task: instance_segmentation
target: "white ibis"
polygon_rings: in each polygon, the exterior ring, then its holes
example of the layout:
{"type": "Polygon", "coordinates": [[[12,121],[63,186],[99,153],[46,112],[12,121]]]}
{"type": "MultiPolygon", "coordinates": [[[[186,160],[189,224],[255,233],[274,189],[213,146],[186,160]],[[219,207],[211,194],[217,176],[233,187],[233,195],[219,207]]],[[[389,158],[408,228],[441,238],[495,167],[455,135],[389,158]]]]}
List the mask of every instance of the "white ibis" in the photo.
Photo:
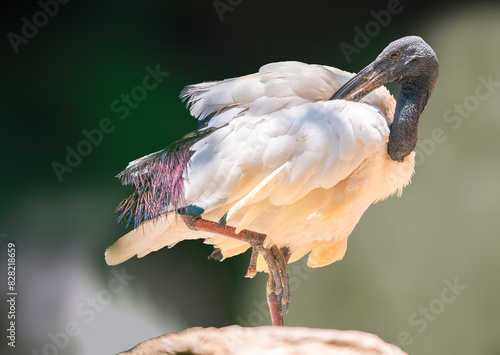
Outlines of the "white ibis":
{"type": "Polygon", "coordinates": [[[414,171],[414,148],[417,142],[418,120],[433,90],[438,74],[438,60],[433,50],[418,36],[408,36],[390,43],[374,61],[356,75],[332,67],[294,62],[278,62],[263,66],[258,73],[237,78],[188,86],[181,92],[181,99],[186,100],[191,114],[199,120],[199,128],[160,151],[131,162],[118,176],[124,184],[135,186],[136,191],[118,206],[118,220],[134,224],[135,228],[107,249],[106,260],[109,265],[119,264],[135,255],[141,257],[166,246],[170,247],[183,240],[203,238],[205,243],[213,245],[215,250],[210,257],[220,260],[242,253],[251,247],[252,253],[247,277],[252,277],[259,271],[268,271],[267,295],[273,325],[283,325],[282,304],[289,305],[289,289],[286,265],[308,255],[308,266],[321,267],[341,259],[345,254],[348,237],[364,212],[371,204],[403,191],[414,171]],[[397,103],[383,85],[390,82],[402,84],[397,103]]]}

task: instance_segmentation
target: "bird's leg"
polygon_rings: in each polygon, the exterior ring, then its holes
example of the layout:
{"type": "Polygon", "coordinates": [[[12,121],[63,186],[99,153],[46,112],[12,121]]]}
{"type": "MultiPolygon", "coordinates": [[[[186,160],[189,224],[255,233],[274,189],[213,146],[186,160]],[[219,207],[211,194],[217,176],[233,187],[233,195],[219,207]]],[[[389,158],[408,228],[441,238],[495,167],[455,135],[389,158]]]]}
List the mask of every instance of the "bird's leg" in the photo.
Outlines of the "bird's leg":
{"type": "MultiPolygon", "coordinates": [[[[194,216],[182,215],[183,220],[188,227],[189,228],[195,230],[200,230],[214,233],[237,239],[249,243],[252,247],[252,253],[249,266],[246,277],[253,278],[256,274],[256,267],[258,252],[266,250],[261,246],[266,238],[265,234],[260,233],[244,229],[238,233],[235,232],[235,228],[230,226],[222,226],[215,222],[203,219],[199,216],[194,216]]],[[[209,258],[213,258],[217,260],[222,260],[222,255],[220,249],[216,248],[209,258]]]]}
{"type": "Polygon", "coordinates": [[[266,292],[267,300],[270,312],[272,324],[274,326],[283,326],[284,324],[283,318],[282,305],[276,293],[276,289],[277,285],[273,273],[269,272],[269,277],[266,288],[266,292]]]}
{"type": "Polygon", "coordinates": [[[274,263],[278,266],[274,270],[270,268],[269,273],[269,277],[266,289],[267,300],[271,315],[272,325],[283,326],[284,324],[283,320],[282,303],[285,305],[285,313],[287,312],[290,298],[289,282],[288,275],[286,271],[286,266],[290,255],[288,248],[282,248],[281,250],[275,246],[267,249],[267,253],[263,254],[268,265],[273,263],[268,259],[274,259],[274,263]]]}
{"type": "Polygon", "coordinates": [[[283,289],[282,298],[282,302],[285,306],[285,313],[287,313],[290,299],[289,278],[286,269],[288,261],[290,256],[289,249],[286,247],[279,249],[276,245],[271,248],[275,257],[276,263],[278,266],[280,281],[282,285],[283,289]]]}
{"type": "Polygon", "coordinates": [[[256,249],[257,248],[252,248],[252,252],[250,260],[250,263],[246,274],[245,277],[249,278],[253,278],[257,273],[257,264],[258,254],[259,254],[256,249]]]}
{"type": "MultiPolygon", "coordinates": [[[[268,266],[269,279],[267,285],[266,292],[273,325],[283,325],[282,301],[287,312],[290,298],[289,284],[289,280],[286,268],[289,257],[289,252],[288,248],[279,249],[276,245],[266,249],[263,245],[267,235],[245,229],[237,233],[235,228],[227,225],[222,226],[215,222],[203,219],[199,216],[192,216],[182,215],[183,220],[190,229],[197,230],[201,230],[226,236],[249,243],[252,247],[252,253],[249,266],[246,277],[254,277],[257,271],[256,267],[258,255],[262,254],[268,266]]],[[[209,257],[220,260],[222,256],[218,248],[209,257]]]]}

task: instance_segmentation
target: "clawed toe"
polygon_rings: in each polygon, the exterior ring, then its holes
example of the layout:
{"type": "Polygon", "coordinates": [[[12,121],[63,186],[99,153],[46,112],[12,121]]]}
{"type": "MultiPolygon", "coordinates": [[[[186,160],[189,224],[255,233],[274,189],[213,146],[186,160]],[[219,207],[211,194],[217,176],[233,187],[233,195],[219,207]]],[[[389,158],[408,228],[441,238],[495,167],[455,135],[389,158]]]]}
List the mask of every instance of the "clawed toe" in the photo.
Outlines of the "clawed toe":
{"type": "Polygon", "coordinates": [[[289,254],[288,248],[279,249],[276,245],[266,249],[261,244],[253,246],[252,258],[250,266],[251,268],[254,254],[259,254],[263,255],[268,267],[269,278],[266,290],[269,307],[271,312],[272,324],[275,325],[283,325],[283,316],[281,304],[285,304],[285,312],[287,312],[290,299],[289,279],[286,270],[289,254]]]}
{"type": "MultiPolygon", "coordinates": [[[[195,230],[201,230],[214,233],[236,239],[250,244],[252,248],[252,252],[246,277],[253,278],[257,272],[257,263],[258,255],[262,255],[267,263],[269,276],[266,291],[273,325],[283,325],[282,302],[285,306],[287,312],[290,299],[289,279],[286,268],[290,254],[288,247],[278,248],[275,244],[271,247],[267,248],[263,246],[266,238],[265,234],[260,233],[245,229],[236,234],[236,228],[226,225],[225,216],[217,223],[212,221],[206,220],[199,216],[182,215],[183,220],[188,228],[195,230]]],[[[216,248],[209,257],[218,260],[222,260],[223,256],[220,249],[216,248]]]]}
{"type": "Polygon", "coordinates": [[[250,260],[250,263],[247,272],[248,273],[244,276],[247,278],[253,278],[257,273],[257,265],[258,253],[256,249],[254,248],[252,248],[252,252],[250,260]]]}

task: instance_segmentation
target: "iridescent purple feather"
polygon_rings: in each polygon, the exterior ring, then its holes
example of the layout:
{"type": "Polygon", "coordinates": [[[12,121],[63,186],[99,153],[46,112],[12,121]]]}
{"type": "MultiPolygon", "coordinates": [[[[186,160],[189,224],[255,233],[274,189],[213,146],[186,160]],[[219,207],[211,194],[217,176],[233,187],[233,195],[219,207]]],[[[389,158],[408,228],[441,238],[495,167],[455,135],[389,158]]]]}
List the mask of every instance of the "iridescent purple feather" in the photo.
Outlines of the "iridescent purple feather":
{"type": "Polygon", "coordinates": [[[190,148],[196,142],[211,133],[214,129],[206,129],[189,135],[180,140],[173,143],[163,150],[148,155],[130,163],[126,169],[117,175],[123,185],[134,185],[136,190],[133,194],[121,202],[116,210],[119,222],[126,223],[127,227],[132,222],[135,228],[145,221],[155,219],[169,212],[177,213],[179,209],[186,207],[186,202],[184,196],[184,173],[188,165],[190,158],[193,153],[190,148]]]}

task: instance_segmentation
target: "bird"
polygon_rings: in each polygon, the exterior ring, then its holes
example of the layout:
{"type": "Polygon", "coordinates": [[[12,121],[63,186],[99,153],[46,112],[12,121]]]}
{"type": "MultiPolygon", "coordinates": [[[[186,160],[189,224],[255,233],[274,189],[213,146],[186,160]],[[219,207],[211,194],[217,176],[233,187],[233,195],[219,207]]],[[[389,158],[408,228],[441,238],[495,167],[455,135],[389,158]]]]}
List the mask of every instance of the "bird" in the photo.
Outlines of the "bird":
{"type": "Polygon", "coordinates": [[[437,81],[439,66],[437,56],[431,47],[419,36],[406,36],[393,41],[367,66],[356,74],[325,65],[313,65],[295,61],[274,62],[261,67],[257,73],[240,77],[185,86],[180,95],[192,116],[198,120],[198,128],[159,151],[133,161],[117,176],[124,185],[133,185],[136,190],[116,207],[118,221],[135,227],[105,250],[105,260],[110,265],[119,264],[134,256],[141,257],[165,247],[170,248],[182,240],[202,239],[215,248],[209,258],[221,260],[252,250],[246,277],[253,277],[259,272],[268,272],[266,295],[273,325],[283,325],[283,305],[288,312],[290,292],[286,265],[307,256],[308,267],[322,267],[344,258],[348,237],[369,206],[393,195],[400,195],[414,173],[418,122],[437,81]],[[396,101],[384,85],[393,82],[400,84],[400,92],[396,101]]]}

